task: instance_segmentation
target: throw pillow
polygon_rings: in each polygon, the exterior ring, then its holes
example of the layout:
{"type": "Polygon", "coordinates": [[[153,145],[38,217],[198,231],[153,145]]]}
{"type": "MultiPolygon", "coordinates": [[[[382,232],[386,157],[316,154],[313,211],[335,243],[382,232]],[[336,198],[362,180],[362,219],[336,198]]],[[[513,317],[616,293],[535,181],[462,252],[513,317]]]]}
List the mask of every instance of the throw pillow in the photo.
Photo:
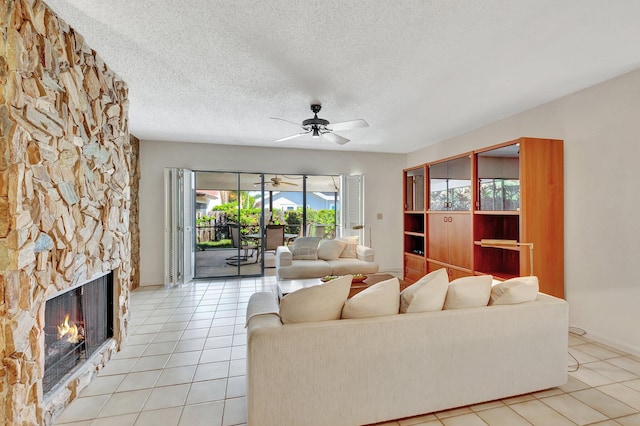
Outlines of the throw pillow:
{"type": "Polygon", "coordinates": [[[536,300],[539,289],[539,282],[537,276],[528,276],[526,277],[520,277],[507,280],[494,285],[491,290],[490,305],[517,304],[536,300]]]}
{"type": "Polygon", "coordinates": [[[324,321],[340,319],[343,306],[349,294],[352,279],[352,275],[347,275],[335,279],[323,284],[304,288],[288,294],[281,299],[279,312],[283,324],[306,322],[324,321]]]}
{"type": "Polygon", "coordinates": [[[294,240],[292,251],[292,260],[317,260],[318,258],[317,251],[320,238],[316,237],[299,237],[294,240]]]}
{"type": "Polygon", "coordinates": [[[345,247],[342,252],[340,256],[342,258],[357,258],[357,250],[358,240],[359,240],[358,236],[352,236],[348,237],[343,237],[338,240],[345,241],[345,247]]]}
{"type": "Polygon", "coordinates": [[[342,319],[366,318],[398,314],[399,310],[399,299],[400,289],[398,278],[393,278],[373,285],[347,300],[342,311],[342,319]]]}
{"type": "Polygon", "coordinates": [[[449,283],[448,275],[445,268],[441,268],[426,275],[416,282],[404,289],[400,295],[400,313],[411,313],[435,311],[442,310],[445,300],[449,283]]]}
{"type": "Polygon", "coordinates": [[[340,256],[346,246],[346,242],[341,240],[333,239],[327,240],[322,240],[317,250],[317,255],[319,259],[326,260],[337,260],[340,256]]]}
{"type": "Polygon", "coordinates": [[[472,276],[459,278],[451,282],[448,286],[447,293],[444,305],[444,309],[460,309],[487,306],[491,293],[492,275],[482,275],[480,276],[472,276]]]}

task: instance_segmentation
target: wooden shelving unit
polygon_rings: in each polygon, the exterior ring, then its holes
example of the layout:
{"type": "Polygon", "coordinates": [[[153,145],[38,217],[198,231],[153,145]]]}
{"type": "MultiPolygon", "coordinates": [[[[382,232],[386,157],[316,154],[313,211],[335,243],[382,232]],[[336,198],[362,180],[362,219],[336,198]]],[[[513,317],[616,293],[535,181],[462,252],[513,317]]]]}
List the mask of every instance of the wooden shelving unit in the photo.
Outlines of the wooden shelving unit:
{"type": "MultiPolygon", "coordinates": [[[[407,170],[425,170],[427,210],[416,212],[418,218],[407,218],[414,213],[405,211],[405,280],[407,275],[407,255],[418,247],[424,247],[425,273],[446,266],[450,279],[473,274],[490,274],[499,280],[531,274],[538,276],[542,292],[564,298],[564,205],[563,141],[523,137],[461,155],[405,170],[405,185],[408,179],[407,170]],[[482,244],[483,240],[509,240],[519,245],[482,244]],[[414,228],[416,222],[425,228],[414,228]],[[411,240],[424,237],[424,242],[411,240]],[[469,197],[466,187],[468,179],[469,197]]],[[[415,281],[418,270],[410,269],[410,277],[415,281]]]]}

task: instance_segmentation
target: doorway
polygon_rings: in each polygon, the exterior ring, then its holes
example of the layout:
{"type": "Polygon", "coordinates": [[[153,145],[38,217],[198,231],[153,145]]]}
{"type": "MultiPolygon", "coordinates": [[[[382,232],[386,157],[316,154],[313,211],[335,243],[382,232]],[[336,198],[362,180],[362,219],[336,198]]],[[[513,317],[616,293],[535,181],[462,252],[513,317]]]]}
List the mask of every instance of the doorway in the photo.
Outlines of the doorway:
{"type": "Polygon", "coordinates": [[[195,278],[209,278],[239,276],[260,276],[275,272],[275,251],[267,247],[265,228],[269,225],[280,225],[284,227],[284,244],[291,244],[298,236],[317,236],[330,239],[340,234],[340,220],[339,213],[341,176],[293,175],[231,172],[197,171],[195,175],[195,206],[194,211],[195,247],[194,266],[195,278]]]}

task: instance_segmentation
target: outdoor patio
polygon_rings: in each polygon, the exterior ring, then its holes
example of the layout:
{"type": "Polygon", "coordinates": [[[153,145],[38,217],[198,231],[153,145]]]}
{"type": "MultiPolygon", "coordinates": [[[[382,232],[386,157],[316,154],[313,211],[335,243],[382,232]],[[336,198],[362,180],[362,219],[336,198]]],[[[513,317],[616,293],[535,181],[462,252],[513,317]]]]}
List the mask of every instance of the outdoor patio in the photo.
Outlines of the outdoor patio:
{"type": "MultiPolygon", "coordinates": [[[[238,254],[237,248],[222,248],[217,249],[199,250],[195,252],[195,278],[205,278],[226,277],[240,275],[260,275],[262,257],[257,261],[256,257],[258,254],[257,250],[249,251],[250,255],[246,261],[240,262],[240,267],[233,265],[234,261],[227,259],[238,254]]],[[[264,276],[270,276],[275,275],[275,257],[273,252],[266,252],[264,256],[265,269],[264,270],[264,276]]]]}

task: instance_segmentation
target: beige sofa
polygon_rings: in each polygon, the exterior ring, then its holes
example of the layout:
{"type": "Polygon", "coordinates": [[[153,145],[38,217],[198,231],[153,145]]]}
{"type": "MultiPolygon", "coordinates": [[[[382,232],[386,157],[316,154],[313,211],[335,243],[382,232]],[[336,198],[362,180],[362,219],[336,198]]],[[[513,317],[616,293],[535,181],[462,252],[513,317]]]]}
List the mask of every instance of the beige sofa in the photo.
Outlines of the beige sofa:
{"type": "Polygon", "coordinates": [[[340,258],[328,260],[321,259],[311,260],[294,260],[291,250],[288,246],[281,246],[276,249],[276,274],[279,279],[292,279],[317,278],[329,275],[364,274],[370,274],[378,272],[379,266],[374,260],[374,249],[362,245],[357,245],[355,258],[340,258]]]}
{"type": "Polygon", "coordinates": [[[249,425],[359,425],[401,418],[523,394],[565,384],[567,379],[568,307],[566,301],[539,293],[535,301],[517,304],[362,318],[288,324],[283,325],[279,316],[277,297],[269,293],[255,293],[249,302],[247,356],[247,397],[249,425]]]}

